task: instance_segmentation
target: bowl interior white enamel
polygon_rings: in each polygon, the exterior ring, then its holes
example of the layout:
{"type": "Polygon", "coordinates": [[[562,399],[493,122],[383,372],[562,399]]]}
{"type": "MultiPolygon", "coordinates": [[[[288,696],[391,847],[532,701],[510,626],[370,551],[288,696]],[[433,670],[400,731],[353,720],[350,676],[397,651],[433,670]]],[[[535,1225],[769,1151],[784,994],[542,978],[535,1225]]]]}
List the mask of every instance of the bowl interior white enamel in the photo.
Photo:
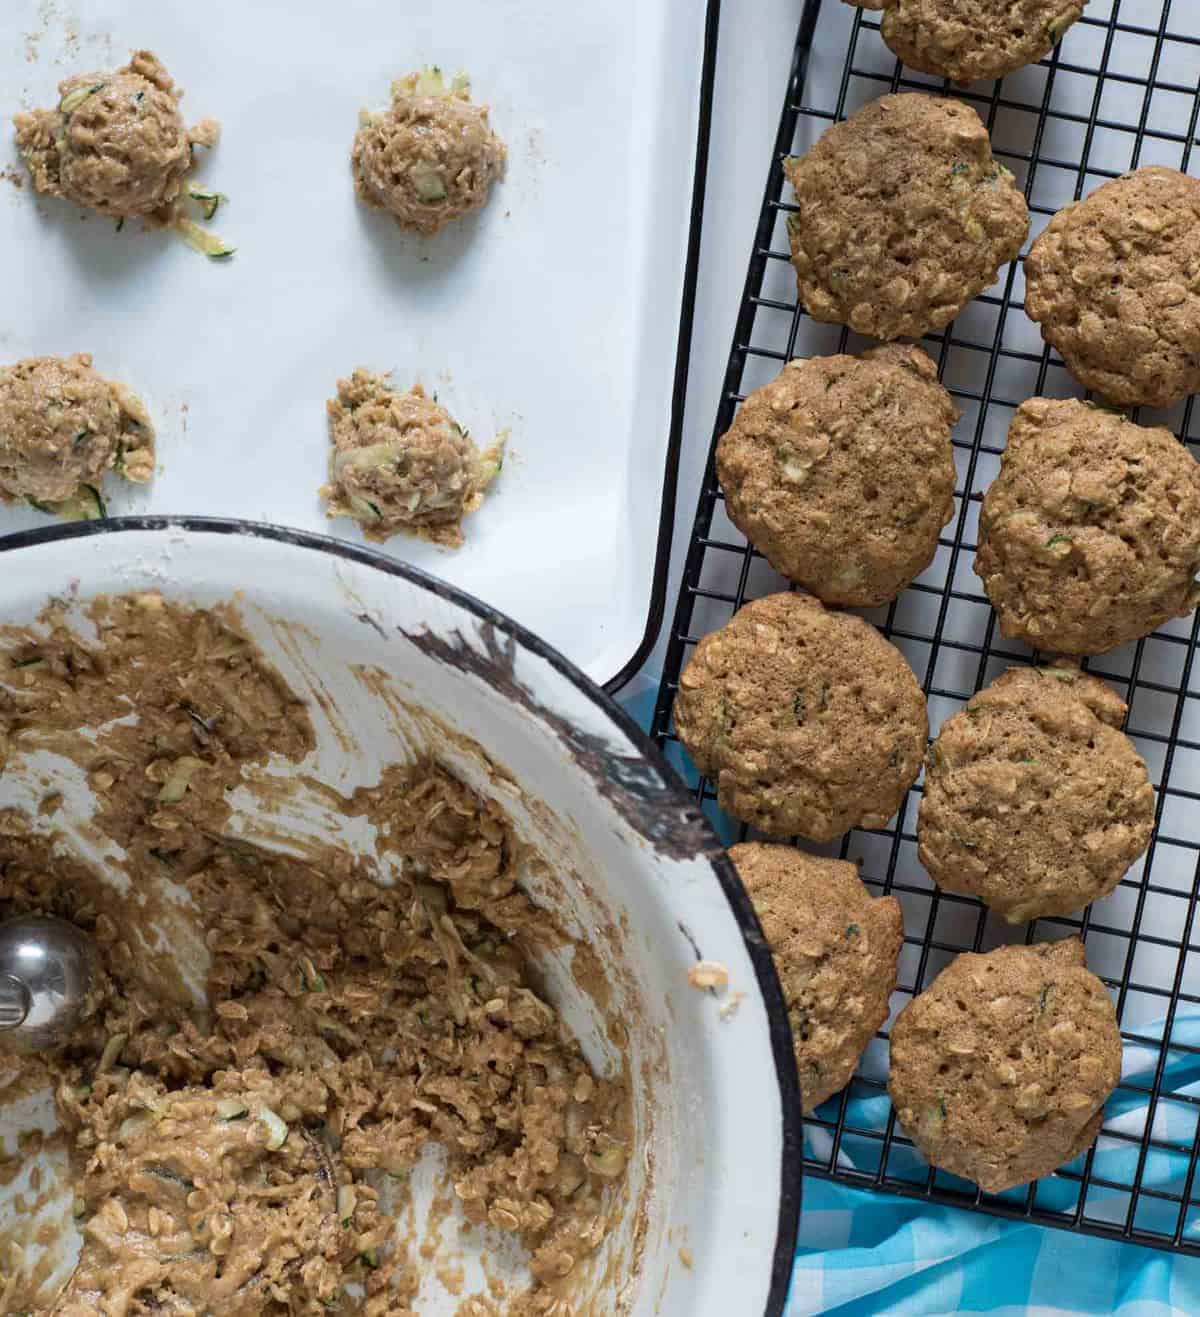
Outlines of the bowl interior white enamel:
{"type": "MultiPolygon", "coordinates": [[[[640,1142],[630,1170],[631,1197],[645,1211],[628,1213],[597,1269],[596,1311],[664,1317],[750,1317],[782,1304],[776,1243],[794,1226],[794,1123],[785,1116],[786,1046],[774,997],[774,1035],[762,985],[764,956],[752,953],[720,880],[730,874],[701,818],[613,707],[559,658],[527,636],[490,623],[472,601],[357,552],[301,536],[117,526],[97,534],[61,535],[0,553],[0,623],[30,623],[50,596],[87,598],[157,588],[174,599],[202,606],[235,598],[250,631],[300,694],[320,686],[334,713],[310,701],[320,745],[305,769],[342,791],[374,782],[384,764],[402,759],[430,735],[428,725],[373,700],[352,672],[357,665],[381,669],[396,692],[474,742],[523,789],[500,797],[522,834],[550,861],[556,877],[533,892],[597,950],[610,973],[614,1007],[626,1026],[640,1142]],[[731,988],[721,1000],[690,987],[686,973],[699,955],[728,967],[731,988]],[[351,754],[333,724],[339,719],[352,732],[351,754]],[[743,994],[735,1011],[720,1011],[737,994],[743,994]]],[[[592,1000],[580,991],[565,959],[545,965],[554,998],[601,1067],[617,1060],[592,1000]]],[[[48,1100],[0,1110],[4,1155],[13,1155],[21,1130],[54,1121],[48,1100]]],[[[446,759],[479,789],[490,789],[482,761],[456,744],[444,744],[446,759]]],[[[431,1277],[420,1295],[423,1314],[451,1314],[459,1303],[431,1277]]],[[[0,1190],[0,1236],[13,1222],[27,1173],[0,1190]]],[[[0,775],[0,805],[28,806],[19,769],[0,775]]],[[[62,1221],[70,1195],[50,1198],[40,1212],[62,1221]]],[[[322,828],[318,809],[290,821],[298,830],[322,828]]]]}

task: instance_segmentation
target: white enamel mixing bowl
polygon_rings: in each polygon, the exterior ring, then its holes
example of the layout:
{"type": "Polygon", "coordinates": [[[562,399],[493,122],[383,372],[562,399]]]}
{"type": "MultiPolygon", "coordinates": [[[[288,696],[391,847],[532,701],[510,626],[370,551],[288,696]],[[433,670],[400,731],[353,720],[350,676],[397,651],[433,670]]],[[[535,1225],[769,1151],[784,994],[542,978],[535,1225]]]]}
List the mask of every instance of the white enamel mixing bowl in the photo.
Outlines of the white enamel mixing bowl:
{"type": "MultiPolygon", "coordinates": [[[[231,522],[139,519],[75,525],[0,539],[0,624],[30,624],[51,596],[85,602],[96,595],[159,589],[170,598],[201,606],[234,599],[249,630],[297,691],[309,697],[320,745],[305,769],[342,791],[377,780],[379,769],[428,743],[432,726],[420,709],[456,733],[435,746],[471,784],[490,789],[484,755],[511,779],[501,800],[521,834],[547,858],[555,878],[530,879],[531,892],[597,952],[628,1042],[616,1049],[596,1007],[571,974],[568,953],[544,966],[551,994],[600,1067],[629,1061],[640,1144],[629,1170],[630,1209],[596,1265],[591,1311],[645,1317],[749,1317],[782,1313],[800,1209],[799,1100],[781,994],[750,905],[714,834],[652,744],[599,688],[535,637],[469,597],[400,564],[333,540],[231,522]],[[730,986],[719,996],[690,987],[687,970],[700,958],[725,965],[730,986]],[[404,704],[371,695],[354,673],[376,669],[404,704]]],[[[13,1157],[22,1131],[53,1126],[48,1094],[34,1095],[0,1109],[1,1154],[13,1157]]],[[[30,1166],[0,1189],[0,1238],[30,1204],[30,1166]]],[[[0,806],[28,807],[19,762],[0,776],[0,806]]],[[[460,1301],[430,1280],[418,1303],[423,1314],[451,1314],[460,1301]]],[[[70,1220],[63,1199],[41,1191],[36,1210],[50,1221],[70,1220]]],[[[79,1242],[69,1227],[56,1270],[65,1275],[79,1242]]]]}

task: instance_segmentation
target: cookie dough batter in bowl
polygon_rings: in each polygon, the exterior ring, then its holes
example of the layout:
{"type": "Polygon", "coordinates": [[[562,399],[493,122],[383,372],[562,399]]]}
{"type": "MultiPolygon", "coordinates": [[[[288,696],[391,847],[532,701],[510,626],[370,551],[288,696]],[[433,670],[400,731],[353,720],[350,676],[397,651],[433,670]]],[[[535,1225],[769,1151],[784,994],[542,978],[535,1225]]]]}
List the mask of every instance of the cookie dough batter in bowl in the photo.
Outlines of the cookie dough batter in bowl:
{"type": "Polygon", "coordinates": [[[0,913],[62,912],[89,931],[103,966],[98,1003],[64,1052],[35,1063],[0,1060],[0,1138],[7,1163],[0,1203],[7,1297],[37,1314],[359,1312],[378,1316],[579,1312],[700,1317],[782,1312],[799,1208],[799,1098],[781,994],[746,898],[714,835],[649,745],[610,702],[557,655],[489,609],[408,568],[334,541],[226,522],[174,523],[149,518],[60,528],[6,539],[0,573],[0,913]],[[722,964],[728,981],[704,990],[688,980],[697,958],[722,964]]]}
{"type": "Polygon", "coordinates": [[[155,473],[155,431],[143,403],[127,389],[95,371],[88,353],[70,356],[29,358],[0,369],[0,502],[25,501],[40,509],[77,518],[96,514],[104,508],[97,488],[110,470],[135,483],[147,483],[155,473]]]}

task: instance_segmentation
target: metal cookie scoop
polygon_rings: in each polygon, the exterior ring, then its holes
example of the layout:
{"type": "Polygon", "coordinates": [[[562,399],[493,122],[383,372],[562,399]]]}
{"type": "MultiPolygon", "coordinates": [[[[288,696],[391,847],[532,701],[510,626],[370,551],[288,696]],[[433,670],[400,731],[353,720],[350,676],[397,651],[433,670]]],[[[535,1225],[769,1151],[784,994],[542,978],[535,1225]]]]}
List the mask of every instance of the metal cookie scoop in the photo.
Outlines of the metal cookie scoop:
{"type": "Polygon", "coordinates": [[[63,1044],[79,1023],[87,994],[95,977],[95,958],[90,941],[77,926],[53,917],[19,917],[0,924],[0,1047],[27,1052],[47,1050],[63,1044]]]}

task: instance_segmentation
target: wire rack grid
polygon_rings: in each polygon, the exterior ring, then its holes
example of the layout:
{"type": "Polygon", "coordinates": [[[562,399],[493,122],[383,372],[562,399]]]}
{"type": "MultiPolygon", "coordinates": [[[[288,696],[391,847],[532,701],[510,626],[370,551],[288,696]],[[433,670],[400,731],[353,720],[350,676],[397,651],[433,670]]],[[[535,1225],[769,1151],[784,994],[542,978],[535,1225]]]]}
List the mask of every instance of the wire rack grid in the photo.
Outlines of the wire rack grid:
{"type": "MultiPolygon", "coordinates": [[[[973,899],[938,891],[917,861],[915,829],[920,780],[887,829],[854,831],[827,852],[856,860],[869,889],[897,896],[904,910],[905,939],[889,1021],[868,1049],[848,1090],[823,1105],[806,1126],[805,1172],[855,1185],[1200,1255],[1200,933],[1196,919],[1200,874],[1200,618],[1187,618],[1085,666],[1112,683],[1129,703],[1126,730],[1146,761],[1157,792],[1156,840],[1115,892],[1075,918],[1044,918],[1022,930],[1009,928],[973,899]],[[887,1031],[899,1010],[958,953],[1074,933],[1085,940],[1089,965],[1107,983],[1117,1006],[1124,1045],[1123,1075],[1096,1146],[1054,1176],[995,1197],[925,1164],[897,1125],[886,1096],[887,1031]]],[[[798,305],[788,249],[782,159],[807,150],[827,127],[885,91],[938,89],[973,104],[990,129],[995,153],[1025,187],[1036,236],[1053,212],[1127,169],[1158,163],[1188,170],[1197,140],[1200,6],[1183,0],[1095,0],[1049,59],[998,82],[957,88],[902,68],[880,40],[878,22],[831,0],[807,0],[714,433],[714,447],[744,398],[794,357],[857,350],[867,343],[845,329],[814,323],[798,305]]],[[[924,340],[963,415],[954,438],[958,475],[955,513],[930,568],[893,603],[865,613],[906,655],[928,694],[932,730],[1007,666],[1040,657],[1002,637],[972,567],[979,501],[996,472],[1013,410],[1031,395],[1078,396],[1081,392],[1023,312],[1023,268],[1019,259],[947,329],[924,340]]],[[[681,671],[700,637],[722,625],[746,600],[787,587],[727,519],[710,451],[652,728],[730,842],[748,834],[718,812],[710,785],[695,774],[674,737],[670,714],[681,671]]],[[[1139,420],[1168,423],[1198,456],[1191,399],[1168,414],[1144,412],[1139,420]]]]}

